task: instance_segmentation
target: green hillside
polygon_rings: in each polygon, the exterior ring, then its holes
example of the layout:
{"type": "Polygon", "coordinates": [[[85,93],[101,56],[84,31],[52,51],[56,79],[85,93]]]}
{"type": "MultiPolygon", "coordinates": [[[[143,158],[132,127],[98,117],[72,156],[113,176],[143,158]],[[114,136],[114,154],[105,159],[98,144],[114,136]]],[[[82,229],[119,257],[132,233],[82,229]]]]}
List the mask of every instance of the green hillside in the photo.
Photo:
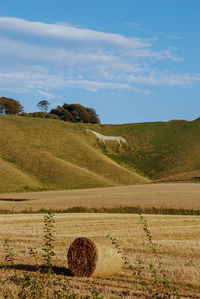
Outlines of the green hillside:
{"type": "Polygon", "coordinates": [[[145,183],[153,181],[198,181],[200,174],[200,121],[178,121],[132,124],[114,125],[80,124],[67,123],[59,120],[21,117],[17,116],[0,116],[0,192],[8,192],[38,190],[53,190],[85,188],[145,183]],[[126,139],[127,144],[122,142],[121,146],[117,141],[109,140],[104,142],[87,129],[92,130],[106,136],[120,136],[126,139]]]}
{"type": "Polygon", "coordinates": [[[101,145],[102,151],[111,158],[121,165],[130,169],[134,169],[138,172],[146,176],[153,181],[156,180],[162,179],[162,181],[168,181],[170,176],[172,182],[174,177],[174,181],[198,181],[198,171],[200,173],[200,120],[191,121],[179,120],[173,120],[168,122],[157,122],[132,124],[95,126],[91,125],[91,130],[95,130],[104,135],[108,135],[123,136],[127,141],[130,147],[125,151],[110,150],[108,145],[101,145]]]}
{"type": "Polygon", "coordinates": [[[68,123],[58,120],[34,118],[27,118],[16,116],[0,116],[0,192],[6,192],[38,190],[53,190],[111,186],[126,184],[144,183],[150,180],[120,165],[110,158],[102,153],[101,149],[93,145],[84,128],[82,125],[68,123]]]}

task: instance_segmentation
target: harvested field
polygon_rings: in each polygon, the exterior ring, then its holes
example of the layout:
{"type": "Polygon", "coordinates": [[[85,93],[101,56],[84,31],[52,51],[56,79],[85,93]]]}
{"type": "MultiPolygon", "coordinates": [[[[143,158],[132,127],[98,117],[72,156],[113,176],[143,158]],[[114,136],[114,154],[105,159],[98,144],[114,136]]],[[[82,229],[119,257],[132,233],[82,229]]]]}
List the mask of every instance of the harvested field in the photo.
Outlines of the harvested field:
{"type": "MultiPolygon", "coordinates": [[[[148,227],[152,234],[157,250],[156,254],[149,250],[149,242],[145,237],[142,226],[139,222],[139,215],[101,214],[57,214],[55,217],[55,234],[56,240],[54,250],[56,254],[54,261],[57,270],[56,274],[52,274],[52,279],[57,276],[67,282],[69,280],[70,285],[76,293],[82,296],[88,292],[86,288],[88,282],[95,284],[95,288],[100,292],[103,298],[144,298],[148,298],[148,292],[132,273],[137,270],[139,258],[142,262],[143,267],[142,273],[147,283],[151,280],[148,268],[148,264],[152,264],[158,269],[162,269],[166,275],[167,279],[175,282],[182,297],[180,298],[199,298],[200,290],[200,219],[198,216],[179,216],[145,215],[148,222],[148,227]],[[85,278],[69,277],[66,270],[67,266],[67,250],[75,238],[80,237],[104,237],[108,234],[117,239],[129,261],[133,266],[133,270],[123,268],[121,272],[110,278],[85,278]],[[63,270],[64,274],[59,273],[63,270]]],[[[3,246],[4,239],[9,237],[11,241],[10,245],[14,248],[15,261],[16,269],[4,270],[0,270],[0,284],[7,288],[11,292],[16,293],[17,285],[13,286],[10,282],[6,282],[5,275],[9,272],[10,276],[16,273],[19,275],[25,272],[34,272],[34,267],[37,263],[41,264],[43,237],[43,215],[29,215],[19,214],[17,215],[0,215],[0,222],[1,229],[0,238],[0,263],[5,265],[5,256],[3,246]],[[29,256],[29,248],[37,248],[37,258],[29,256]]]]}
{"type": "Polygon", "coordinates": [[[153,207],[160,208],[193,209],[200,209],[200,184],[196,183],[170,183],[168,184],[165,183],[161,184],[153,184],[137,185],[113,187],[88,189],[76,190],[57,191],[21,193],[9,194],[0,194],[0,199],[8,199],[8,201],[4,200],[0,200],[0,210],[4,209],[14,211],[20,211],[24,210],[31,211],[36,211],[40,209],[53,209],[61,210],[77,206],[92,208],[99,208],[103,207],[108,208],[123,206],[128,206],[133,207],[140,206],[143,208],[149,208],[153,207]],[[13,201],[21,199],[23,201],[13,201]]]}

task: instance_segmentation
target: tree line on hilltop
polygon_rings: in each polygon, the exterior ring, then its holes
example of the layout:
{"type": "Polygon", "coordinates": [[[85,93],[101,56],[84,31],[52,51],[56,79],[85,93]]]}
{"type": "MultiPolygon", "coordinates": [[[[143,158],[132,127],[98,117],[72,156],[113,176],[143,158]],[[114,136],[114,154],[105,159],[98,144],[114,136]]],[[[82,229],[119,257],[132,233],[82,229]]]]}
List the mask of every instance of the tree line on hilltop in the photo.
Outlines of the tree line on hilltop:
{"type": "Polygon", "coordinates": [[[61,106],[57,106],[57,108],[52,109],[48,113],[50,103],[45,100],[40,101],[37,106],[40,111],[29,113],[24,112],[24,108],[19,101],[10,98],[4,97],[0,97],[0,114],[11,115],[17,115],[27,117],[32,117],[49,118],[58,119],[75,123],[100,123],[100,120],[94,109],[92,108],[85,107],[80,104],[69,104],[65,103],[61,106]]]}

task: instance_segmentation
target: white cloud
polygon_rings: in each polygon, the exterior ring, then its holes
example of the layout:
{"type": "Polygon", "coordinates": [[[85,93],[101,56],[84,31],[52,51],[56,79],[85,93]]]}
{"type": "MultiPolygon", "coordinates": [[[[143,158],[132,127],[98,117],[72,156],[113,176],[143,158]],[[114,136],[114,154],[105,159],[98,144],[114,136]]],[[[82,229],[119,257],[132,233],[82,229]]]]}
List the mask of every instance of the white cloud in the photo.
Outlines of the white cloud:
{"type": "Polygon", "coordinates": [[[35,22],[14,18],[0,18],[0,30],[3,34],[0,38],[0,54],[2,58],[0,62],[0,90],[11,90],[24,93],[29,92],[42,95],[50,99],[54,99],[57,89],[79,88],[91,91],[106,90],[131,90],[137,92],[150,93],[149,86],[172,86],[189,87],[200,82],[200,74],[184,73],[175,73],[171,71],[161,70],[163,60],[173,63],[182,62],[184,59],[173,53],[175,47],[169,47],[162,49],[156,49],[154,44],[157,40],[128,37],[119,34],[107,33],[86,29],[78,28],[68,24],[48,24],[40,22],[35,22]],[[14,33],[16,38],[11,38],[5,37],[8,32],[14,33]]]}
{"type": "Polygon", "coordinates": [[[0,86],[8,85],[11,91],[17,92],[17,90],[21,91],[23,90],[24,92],[30,90],[35,93],[38,93],[47,97],[48,98],[54,98],[55,95],[47,91],[51,89],[73,88],[80,89],[84,89],[92,91],[95,91],[103,89],[113,90],[120,89],[130,89],[131,87],[129,84],[125,83],[124,84],[108,82],[87,80],[80,80],[79,75],[77,79],[72,79],[68,76],[61,72],[54,74],[52,74],[48,71],[49,70],[39,66],[32,67],[28,70],[26,70],[26,67],[21,66],[19,67],[24,69],[20,71],[8,72],[0,72],[0,86]],[[19,86],[23,86],[23,88],[19,89],[19,86]]]}
{"type": "Polygon", "coordinates": [[[80,62],[81,64],[108,63],[114,62],[119,58],[113,55],[104,53],[101,49],[97,49],[94,53],[94,49],[82,50],[78,47],[75,49],[70,49],[62,47],[58,47],[50,45],[50,46],[33,45],[22,41],[17,41],[11,40],[4,38],[0,38],[0,54],[9,57],[14,57],[20,59],[32,61],[39,61],[57,64],[71,65],[78,64],[80,67],[80,62]]]}
{"type": "Polygon", "coordinates": [[[127,82],[131,83],[135,83],[144,84],[150,86],[164,86],[173,87],[177,86],[184,87],[190,87],[194,85],[196,83],[200,82],[200,74],[191,74],[187,73],[179,74],[175,74],[168,72],[161,72],[157,71],[159,72],[152,72],[149,74],[145,76],[146,75],[132,76],[132,75],[127,77],[127,82]]]}
{"type": "Polygon", "coordinates": [[[50,99],[54,99],[55,97],[55,95],[54,94],[41,90],[37,89],[34,91],[41,95],[45,97],[46,98],[50,99]]]}
{"type": "Polygon", "coordinates": [[[0,24],[1,30],[6,30],[34,35],[39,35],[45,37],[50,37],[58,39],[62,39],[68,41],[76,41],[86,43],[105,43],[111,45],[123,47],[134,48],[138,48],[152,46],[149,42],[144,39],[137,38],[133,37],[126,37],[122,35],[118,34],[101,32],[88,29],[84,29],[75,27],[67,24],[59,24],[61,23],[54,24],[50,24],[39,22],[33,22],[22,19],[5,17],[0,17],[0,24]]]}
{"type": "Polygon", "coordinates": [[[69,87],[82,88],[92,91],[95,91],[103,89],[114,89],[112,90],[119,89],[129,89],[132,87],[128,84],[124,84],[108,82],[101,82],[85,80],[69,80],[68,79],[67,84],[69,87]]]}

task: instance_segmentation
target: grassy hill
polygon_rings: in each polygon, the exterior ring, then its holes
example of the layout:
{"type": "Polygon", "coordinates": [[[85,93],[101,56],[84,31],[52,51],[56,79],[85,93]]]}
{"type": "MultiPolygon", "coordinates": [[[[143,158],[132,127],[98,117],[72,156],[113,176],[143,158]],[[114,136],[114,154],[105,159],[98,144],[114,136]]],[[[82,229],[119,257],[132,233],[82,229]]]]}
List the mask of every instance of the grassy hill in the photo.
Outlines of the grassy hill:
{"type": "Polygon", "coordinates": [[[0,192],[6,192],[38,190],[51,190],[83,188],[111,186],[127,184],[144,183],[150,180],[120,165],[102,152],[100,148],[94,146],[82,125],[68,123],[57,120],[33,118],[28,118],[13,116],[0,116],[0,192]]]}
{"type": "Polygon", "coordinates": [[[200,174],[200,121],[178,121],[132,124],[114,125],[73,124],[51,119],[28,118],[13,116],[0,116],[0,192],[8,192],[38,190],[49,190],[70,189],[124,185],[142,183],[159,180],[165,181],[197,181],[200,174]],[[127,141],[127,145],[122,142],[120,146],[117,141],[109,141],[103,142],[86,129],[93,130],[107,136],[123,136],[127,141]]]}
{"type": "Polygon", "coordinates": [[[168,122],[158,122],[133,124],[115,125],[91,126],[91,129],[105,135],[115,135],[122,136],[127,140],[130,147],[125,151],[111,151],[107,145],[101,145],[102,151],[107,155],[118,163],[130,169],[132,168],[152,180],[173,181],[173,176],[175,181],[198,181],[198,176],[200,176],[200,120],[193,121],[177,120],[173,120],[168,122]]]}

